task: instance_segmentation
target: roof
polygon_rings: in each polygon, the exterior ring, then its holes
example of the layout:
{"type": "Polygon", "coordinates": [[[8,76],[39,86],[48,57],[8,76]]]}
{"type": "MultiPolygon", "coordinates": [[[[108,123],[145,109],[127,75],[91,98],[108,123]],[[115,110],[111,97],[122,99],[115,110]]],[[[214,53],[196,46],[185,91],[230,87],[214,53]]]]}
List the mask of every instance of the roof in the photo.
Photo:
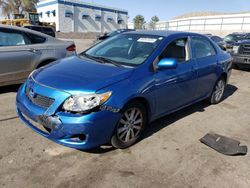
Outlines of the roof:
{"type": "Polygon", "coordinates": [[[69,6],[73,6],[87,8],[112,12],[117,11],[119,13],[124,14],[128,14],[128,11],[124,9],[123,9],[112,7],[107,6],[94,3],[83,2],[82,0],[44,0],[37,3],[37,8],[40,8],[56,4],[60,4],[69,6]]]}
{"type": "Polygon", "coordinates": [[[158,30],[140,30],[136,31],[130,31],[129,34],[135,34],[150,35],[158,36],[167,37],[171,35],[185,34],[200,35],[200,34],[193,33],[189,32],[178,31],[174,31],[158,30]]]}
{"type": "Polygon", "coordinates": [[[29,29],[21,27],[14,26],[8,25],[6,25],[0,24],[0,28],[10,29],[14,29],[16,30],[28,32],[34,34],[45,37],[46,38],[50,38],[54,39],[54,38],[50,36],[43,33],[39,32],[29,29]]]}

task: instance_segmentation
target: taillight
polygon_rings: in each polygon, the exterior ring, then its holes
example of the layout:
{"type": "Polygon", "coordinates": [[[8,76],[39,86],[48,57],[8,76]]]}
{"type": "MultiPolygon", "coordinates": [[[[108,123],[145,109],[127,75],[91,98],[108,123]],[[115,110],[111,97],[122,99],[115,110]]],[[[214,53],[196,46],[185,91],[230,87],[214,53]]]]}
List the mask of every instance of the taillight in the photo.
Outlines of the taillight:
{"type": "Polygon", "coordinates": [[[75,44],[73,44],[66,48],[67,51],[72,52],[76,50],[76,48],[75,44]]]}

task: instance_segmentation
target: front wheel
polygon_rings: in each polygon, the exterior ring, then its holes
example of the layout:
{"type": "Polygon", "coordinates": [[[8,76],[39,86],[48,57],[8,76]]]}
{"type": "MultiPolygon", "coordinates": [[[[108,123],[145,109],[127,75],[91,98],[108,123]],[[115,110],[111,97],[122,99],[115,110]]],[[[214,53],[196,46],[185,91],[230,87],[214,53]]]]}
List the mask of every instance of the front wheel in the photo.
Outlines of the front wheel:
{"type": "Polygon", "coordinates": [[[145,106],[140,103],[136,102],[133,102],[126,106],[122,112],[122,116],[117,125],[114,131],[111,141],[112,146],[116,148],[123,149],[128,147],[134,144],[140,138],[141,134],[145,127],[147,121],[146,120],[146,111],[145,106]]]}
{"type": "Polygon", "coordinates": [[[222,76],[216,83],[212,93],[210,97],[208,98],[208,102],[211,104],[216,104],[220,102],[221,101],[224,94],[225,89],[226,85],[226,82],[224,78],[222,76]]]}

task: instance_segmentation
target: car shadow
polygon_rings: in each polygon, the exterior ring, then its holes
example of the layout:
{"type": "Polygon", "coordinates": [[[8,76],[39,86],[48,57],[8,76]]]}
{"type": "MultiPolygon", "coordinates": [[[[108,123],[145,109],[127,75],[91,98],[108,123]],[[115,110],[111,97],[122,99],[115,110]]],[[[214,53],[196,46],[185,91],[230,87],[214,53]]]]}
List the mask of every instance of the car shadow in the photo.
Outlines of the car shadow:
{"type": "Polygon", "coordinates": [[[16,84],[16,85],[2,86],[0,88],[0,94],[8,93],[13,92],[17,92],[21,85],[22,84],[16,84]]]}
{"type": "MultiPolygon", "coordinates": [[[[204,112],[207,107],[211,105],[203,101],[197,103],[185,108],[171,114],[165,116],[150,123],[144,132],[141,138],[138,142],[139,142],[155,134],[155,133],[179,120],[196,112],[204,112]]],[[[89,150],[83,152],[86,152],[96,154],[100,154],[110,152],[116,150],[116,149],[109,145],[105,145],[104,147],[102,146],[89,150]]],[[[234,85],[228,84],[224,94],[224,96],[222,100],[223,101],[230,97],[231,96],[236,92],[238,88],[234,85]]]]}
{"type": "MultiPolygon", "coordinates": [[[[146,130],[145,130],[143,135],[140,141],[147,138],[151,136],[155,133],[164,128],[183,118],[192,114],[196,112],[205,112],[205,109],[211,105],[204,101],[202,101],[185,108],[156,120],[150,124],[146,130]]],[[[236,86],[229,84],[228,84],[225,91],[223,98],[222,97],[222,102],[231,96],[236,92],[238,88],[236,86]]]]}

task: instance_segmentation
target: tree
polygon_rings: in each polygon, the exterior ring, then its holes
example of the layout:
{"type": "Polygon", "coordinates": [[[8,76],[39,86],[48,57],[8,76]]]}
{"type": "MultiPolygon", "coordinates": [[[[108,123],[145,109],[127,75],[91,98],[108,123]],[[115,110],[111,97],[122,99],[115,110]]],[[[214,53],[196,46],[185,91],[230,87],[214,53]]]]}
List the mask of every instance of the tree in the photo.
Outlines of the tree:
{"type": "Polygon", "coordinates": [[[159,19],[157,16],[153,16],[151,19],[149,26],[151,30],[152,28],[154,31],[157,21],[158,23],[159,19]]]}
{"type": "Polygon", "coordinates": [[[134,23],[134,28],[137,29],[143,29],[143,25],[146,23],[144,17],[142,15],[138,15],[134,17],[136,18],[133,19],[134,23]]]}
{"type": "Polygon", "coordinates": [[[39,0],[0,0],[0,3],[3,15],[4,15],[9,18],[11,14],[23,14],[25,12],[31,12],[36,11],[36,5],[39,0]]]}

